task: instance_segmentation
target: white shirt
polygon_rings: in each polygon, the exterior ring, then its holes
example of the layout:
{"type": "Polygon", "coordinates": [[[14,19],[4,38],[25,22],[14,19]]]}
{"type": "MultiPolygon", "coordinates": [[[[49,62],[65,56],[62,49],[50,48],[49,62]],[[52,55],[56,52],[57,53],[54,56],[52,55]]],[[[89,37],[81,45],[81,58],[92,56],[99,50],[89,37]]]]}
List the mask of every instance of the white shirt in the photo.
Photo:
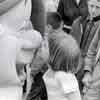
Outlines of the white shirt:
{"type": "Polygon", "coordinates": [[[69,73],[61,72],[63,71],[54,72],[54,75],[52,74],[50,68],[45,74],[43,77],[44,80],[46,85],[48,97],[48,100],[68,100],[67,96],[65,95],[70,93],[73,92],[77,92],[78,91],[79,93],[78,83],[75,76],[73,74],[69,73]]]}

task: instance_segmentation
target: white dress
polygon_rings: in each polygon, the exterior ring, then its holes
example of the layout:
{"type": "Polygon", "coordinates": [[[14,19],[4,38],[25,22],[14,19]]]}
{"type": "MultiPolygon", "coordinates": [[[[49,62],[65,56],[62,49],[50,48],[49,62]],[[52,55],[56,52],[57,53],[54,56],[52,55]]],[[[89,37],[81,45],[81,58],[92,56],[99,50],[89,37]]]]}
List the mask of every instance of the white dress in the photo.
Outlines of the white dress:
{"type": "Polygon", "coordinates": [[[0,17],[0,100],[22,100],[22,85],[16,72],[16,61],[18,61],[18,60],[26,64],[29,63],[33,56],[33,50],[27,51],[27,50],[25,51],[21,49],[22,47],[22,40],[26,39],[24,40],[30,41],[30,42],[35,49],[39,46],[42,40],[42,38],[39,32],[32,30],[32,27],[29,21],[31,13],[31,0],[21,0],[17,5],[10,9],[5,13],[1,16],[0,17]],[[24,2],[27,1],[26,3],[24,2]],[[5,35],[2,35],[3,34],[5,35]]]}
{"type": "Polygon", "coordinates": [[[21,43],[18,38],[17,38],[13,35],[20,35],[15,33],[20,33],[21,28],[22,28],[27,20],[29,20],[30,15],[31,11],[31,0],[27,0],[26,6],[25,4],[25,0],[22,0],[21,2],[16,5],[16,6],[12,8],[7,12],[1,16],[0,17],[0,25],[3,27],[0,27],[0,100],[22,100],[22,86],[16,71],[16,58],[17,53],[19,53],[21,47],[21,43]]]}
{"type": "Polygon", "coordinates": [[[66,95],[67,94],[73,92],[78,92],[80,96],[79,88],[78,87],[78,83],[74,75],[70,73],[66,73],[61,71],[57,72],[55,72],[52,74],[50,69],[44,74],[43,78],[45,82],[47,90],[48,98],[48,100],[68,100],[68,99],[66,95]]]}
{"type": "Polygon", "coordinates": [[[17,74],[16,69],[16,54],[19,52],[20,48],[20,43],[19,41],[16,37],[8,35],[0,34],[0,100],[21,100],[22,96],[22,86],[17,74]]]}

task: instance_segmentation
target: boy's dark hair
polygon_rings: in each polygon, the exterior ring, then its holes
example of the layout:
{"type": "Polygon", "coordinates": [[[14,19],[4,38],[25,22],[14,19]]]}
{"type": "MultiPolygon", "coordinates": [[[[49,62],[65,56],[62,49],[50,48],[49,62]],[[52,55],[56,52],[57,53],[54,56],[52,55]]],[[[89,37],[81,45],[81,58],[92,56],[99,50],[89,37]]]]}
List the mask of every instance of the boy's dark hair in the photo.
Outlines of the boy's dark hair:
{"type": "Polygon", "coordinates": [[[52,25],[53,29],[58,29],[60,27],[62,19],[59,13],[55,12],[47,12],[47,26],[48,24],[52,25]]]}

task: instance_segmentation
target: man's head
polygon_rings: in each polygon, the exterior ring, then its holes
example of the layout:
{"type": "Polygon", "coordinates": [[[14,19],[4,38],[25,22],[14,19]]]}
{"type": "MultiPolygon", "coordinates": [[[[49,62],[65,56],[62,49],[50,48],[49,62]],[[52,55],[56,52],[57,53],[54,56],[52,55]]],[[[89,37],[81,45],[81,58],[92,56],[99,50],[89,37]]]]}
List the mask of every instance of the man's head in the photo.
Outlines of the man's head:
{"type": "Polygon", "coordinates": [[[88,7],[90,15],[92,18],[97,16],[100,15],[100,0],[88,0],[88,7]]]}
{"type": "Polygon", "coordinates": [[[46,29],[48,33],[52,32],[52,30],[56,30],[62,27],[62,19],[59,13],[55,12],[48,12],[47,15],[47,25],[46,29]]]}

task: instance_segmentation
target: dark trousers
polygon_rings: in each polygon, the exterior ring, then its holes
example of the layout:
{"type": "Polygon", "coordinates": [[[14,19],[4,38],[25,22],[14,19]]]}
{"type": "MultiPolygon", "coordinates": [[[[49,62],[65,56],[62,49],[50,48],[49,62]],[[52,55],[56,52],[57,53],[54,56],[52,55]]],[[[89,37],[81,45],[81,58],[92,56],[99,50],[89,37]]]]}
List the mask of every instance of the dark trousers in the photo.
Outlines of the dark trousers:
{"type": "Polygon", "coordinates": [[[31,89],[28,95],[26,100],[47,100],[47,93],[45,84],[43,78],[42,79],[43,74],[44,73],[40,72],[39,73],[34,76],[36,77],[33,77],[34,82],[32,84],[31,89]]]}

